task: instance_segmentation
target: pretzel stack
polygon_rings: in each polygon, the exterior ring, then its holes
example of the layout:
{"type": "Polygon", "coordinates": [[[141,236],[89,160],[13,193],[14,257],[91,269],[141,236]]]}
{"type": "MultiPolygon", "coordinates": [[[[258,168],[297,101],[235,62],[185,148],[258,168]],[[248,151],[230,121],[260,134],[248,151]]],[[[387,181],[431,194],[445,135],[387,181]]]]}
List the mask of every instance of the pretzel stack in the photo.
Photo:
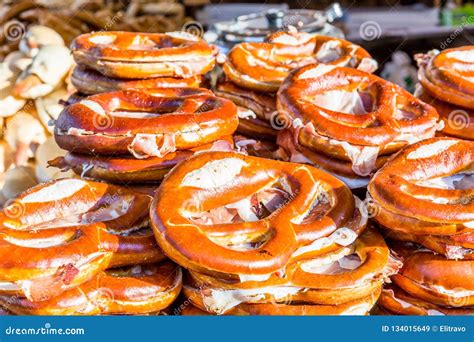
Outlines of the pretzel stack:
{"type": "Polygon", "coordinates": [[[159,182],[172,166],[198,151],[209,150],[227,150],[233,148],[232,136],[238,123],[236,106],[230,101],[216,97],[209,89],[195,88],[200,82],[201,76],[215,65],[213,49],[199,38],[183,33],[151,34],[119,32],[108,32],[83,35],[77,38],[73,44],[74,58],[79,65],[73,75],[73,82],[81,93],[101,93],[80,99],[75,99],[60,115],[55,124],[55,139],[59,146],[70,152],[65,156],[52,161],[50,165],[66,169],[72,169],[79,175],[107,181],[126,183],[140,183],[159,182]],[[78,72],[89,74],[83,82],[77,78],[78,72]],[[83,69],[84,65],[96,70],[83,69]],[[139,80],[130,77],[144,78],[139,80]]]}
{"type": "Polygon", "coordinates": [[[212,69],[215,63],[215,49],[197,36],[184,32],[172,32],[161,34],[122,32],[97,32],[78,36],[72,43],[73,56],[78,65],[72,75],[72,82],[79,92],[85,94],[93,94],[118,90],[171,87],[198,87],[201,82],[201,76],[212,69]]]}
{"type": "Polygon", "coordinates": [[[367,218],[360,210],[360,202],[342,182],[330,175],[310,166],[258,158],[234,152],[204,152],[196,155],[177,165],[167,176],[158,189],[151,207],[151,220],[156,239],[166,255],[186,269],[183,291],[185,296],[198,308],[212,314],[310,315],[325,314],[367,314],[377,300],[385,277],[395,272],[399,265],[390,258],[388,249],[380,234],[371,228],[366,228],[367,218]]]}
{"type": "Polygon", "coordinates": [[[291,31],[289,32],[280,32],[270,35],[265,42],[241,43],[236,45],[229,53],[223,67],[225,77],[219,80],[216,87],[216,94],[231,100],[240,107],[239,114],[240,118],[238,132],[252,138],[274,140],[279,130],[283,129],[285,124],[282,120],[282,116],[277,109],[276,100],[276,93],[284,80],[293,69],[312,63],[352,67],[369,72],[376,70],[377,64],[363,48],[344,40],[326,36],[291,31]]]}
{"type": "Polygon", "coordinates": [[[149,227],[148,210],[151,200],[150,196],[107,184],[67,178],[42,184],[30,189],[8,204],[0,213],[0,305],[14,314],[43,315],[145,314],[158,313],[168,307],[181,291],[181,271],[179,267],[167,260],[157,245],[149,227]]]}
{"type": "Polygon", "coordinates": [[[394,241],[391,245],[392,249],[403,258],[403,268],[392,279],[394,284],[383,291],[378,305],[390,313],[411,315],[448,314],[472,314],[474,306],[474,234],[472,230],[474,222],[474,142],[449,137],[443,138],[439,137],[426,140],[409,146],[388,161],[375,175],[368,186],[369,194],[374,207],[375,219],[390,241],[394,241]]]}
{"type": "Polygon", "coordinates": [[[439,126],[437,113],[434,108],[416,98],[400,87],[369,73],[351,68],[312,64],[292,71],[278,91],[278,108],[287,115],[292,123],[290,127],[279,134],[278,144],[288,151],[291,161],[313,164],[334,175],[345,182],[352,189],[363,188],[367,186],[370,176],[387,161],[388,157],[409,144],[434,136],[439,126]]]}
{"type": "Polygon", "coordinates": [[[456,48],[447,49],[440,52],[436,50],[432,51],[427,54],[419,54],[414,57],[418,61],[419,71],[418,73],[421,86],[417,90],[418,96],[424,101],[435,107],[444,123],[443,134],[463,139],[474,140],[474,82],[472,78],[472,71],[474,67],[474,46],[465,46],[456,48]]]}

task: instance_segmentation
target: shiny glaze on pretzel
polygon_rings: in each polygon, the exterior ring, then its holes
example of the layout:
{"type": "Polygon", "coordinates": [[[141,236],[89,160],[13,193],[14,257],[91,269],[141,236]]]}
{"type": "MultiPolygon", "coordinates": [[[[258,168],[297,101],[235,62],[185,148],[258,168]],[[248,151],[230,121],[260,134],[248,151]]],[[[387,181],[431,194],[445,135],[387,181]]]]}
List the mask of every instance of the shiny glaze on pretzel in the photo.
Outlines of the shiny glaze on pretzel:
{"type": "Polygon", "coordinates": [[[189,77],[206,73],[214,67],[216,50],[199,37],[183,32],[174,32],[161,34],[122,32],[105,32],[104,31],[79,35],[73,42],[71,47],[75,61],[79,64],[94,69],[107,76],[113,77],[130,78],[175,77],[189,77]]]}
{"type": "Polygon", "coordinates": [[[455,48],[447,49],[440,52],[433,52],[430,54],[414,56],[417,60],[419,68],[418,76],[421,84],[430,94],[439,100],[470,109],[474,109],[474,81],[473,76],[474,54],[474,46],[464,46],[455,48]]]}
{"type": "Polygon", "coordinates": [[[74,70],[71,76],[71,81],[78,91],[84,94],[94,94],[106,92],[110,92],[119,90],[138,89],[166,88],[189,87],[199,87],[201,80],[201,76],[198,75],[187,78],[159,77],[144,79],[130,79],[116,78],[103,75],[96,71],[79,66],[77,66],[74,70]]]}
{"type": "Polygon", "coordinates": [[[181,289],[181,271],[178,265],[167,261],[158,264],[138,265],[101,271],[94,278],[74,288],[68,290],[53,298],[44,301],[34,302],[22,297],[0,295],[0,304],[15,314],[30,315],[67,315],[142,314],[160,311],[169,306],[178,295],[181,289]]]}
{"type": "Polygon", "coordinates": [[[417,234],[430,234],[434,232],[430,229],[433,225],[438,235],[453,234],[453,225],[462,226],[455,230],[461,230],[471,227],[474,221],[474,185],[472,175],[474,156],[474,142],[453,138],[432,138],[407,147],[386,163],[373,177],[368,187],[369,192],[376,205],[381,207],[383,211],[374,218],[387,228],[392,228],[391,222],[395,224],[394,229],[399,229],[398,221],[393,219],[393,215],[398,215],[403,223],[402,229],[409,229],[412,221],[419,222],[415,227],[417,234]],[[449,231],[443,232],[442,226],[448,226],[449,231]]]}
{"type": "Polygon", "coordinates": [[[146,212],[150,201],[150,196],[106,184],[74,179],[62,179],[40,185],[28,190],[16,199],[8,203],[0,214],[0,253],[1,283],[0,292],[5,293],[19,294],[35,301],[47,299],[88,280],[98,272],[108,267],[160,261],[165,257],[157,246],[150,232],[139,228],[147,224],[146,212]]]}
{"type": "MultiPolygon", "coordinates": [[[[202,273],[226,277],[244,275],[260,275],[276,272],[287,264],[298,247],[310,244],[314,240],[330,234],[342,227],[354,217],[355,201],[350,191],[344,184],[333,177],[312,167],[257,158],[230,152],[204,152],[179,164],[171,171],[158,189],[151,208],[151,219],[157,240],[169,257],[189,269],[202,273]],[[272,194],[278,209],[269,210],[261,205],[258,196],[260,192],[262,196],[272,194]],[[240,214],[220,219],[217,212],[229,212],[226,207],[239,206],[240,214]],[[251,199],[255,194],[257,202],[253,204],[251,199]],[[174,199],[171,204],[166,197],[174,199]],[[186,234],[181,233],[186,228],[186,234]]],[[[271,200],[266,203],[269,208],[271,200]]]]}
{"type": "Polygon", "coordinates": [[[71,169],[77,174],[83,177],[117,183],[124,183],[128,184],[137,183],[155,183],[160,182],[169,171],[177,164],[193,155],[197,152],[209,150],[222,151],[226,151],[233,150],[233,140],[232,136],[225,136],[211,143],[203,145],[187,150],[182,150],[169,153],[162,157],[152,157],[144,159],[137,159],[130,155],[120,156],[111,156],[93,155],[74,153],[69,152],[63,157],[59,157],[48,162],[49,166],[61,168],[64,171],[71,169]]]}
{"type": "Polygon", "coordinates": [[[280,32],[268,37],[266,42],[239,43],[229,52],[228,59],[224,64],[223,68],[226,75],[233,83],[245,88],[262,91],[276,92],[283,81],[291,70],[312,63],[328,65],[354,67],[369,72],[376,70],[377,64],[363,48],[342,39],[314,34],[301,33],[288,33],[280,32]]]}
{"type": "Polygon", "coordinates": [[[99,94],[88,97],[65,108],[57,120],[55,128],[55,139],[60,147],[69,151],[81,153],[120,154],[132,153],[136,158],[144,158],[152,156],[161,157],[176,150],[188,149],[215,141],[221,136],[232,134],[238,126],[237,109],[231,101],[216,97],[210,91],[199,88],[162,88],[150,90],[130,90],[99,94]]]}

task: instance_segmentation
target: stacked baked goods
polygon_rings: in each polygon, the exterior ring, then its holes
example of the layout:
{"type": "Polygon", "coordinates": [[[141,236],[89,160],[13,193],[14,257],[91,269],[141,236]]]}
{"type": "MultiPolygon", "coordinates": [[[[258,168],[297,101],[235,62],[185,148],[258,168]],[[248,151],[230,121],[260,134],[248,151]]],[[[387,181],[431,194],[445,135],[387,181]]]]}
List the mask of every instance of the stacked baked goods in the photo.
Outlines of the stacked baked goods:
{"type": "Polygon", "coordinates": [[[448,49],[441,51],[432,51],[427,54],[420,54],[415,56],[419,67],[419,80],[421,85],[417,91],[419,98],[435,107],[444,123],[443,134],[464,139],[474,140],[474,83],[472,80],[472,69],[474,66],[474,46],[464,46],[462,47],[448,49]]]}
{"type": "Polygon", "coordinates": [[[474,155],[474,142],[450,137],[439,137],[426,140],[409,146],[392,158],[375,174],[368,187],[369,194],[376,209],[374,218],[389,240],[397,241],[389,245],[393,250],[403,258],[403,266],[397,275],[392,276],[393,285],[383,290],[379,304],[382,308],[391,313],[400,314],[472,314],[474,303],[474,245],[473,241],[474,213],[474,179],[473,175],[474,155]]]}
{"type": "Polygon", "coordinates": [[[295,70],[286,78],[278,93],[278,108],[288,116],[291,125],[279,134],[278,143],[288,152],[291,161],[302,162],[313,164],[334,175],[345,182],[351,189],[364,188],[368,184],[371,174],[385,163],[388,157],[409,144],[434,136],[439,126],[437,112],[433,107],[419,100],[402,88],[374,75],[352,68],[312,64],[295,70]]]}
{"type": "Polygon", "coordinates": [[[60,115],[55,126],[55,139],[59,146],[70,152],[64,156],[51,161],[50,165],[72,170],[81,176],[121,183],[142,183],[159,182],[174,165],[198,151],[207,150],[228,150],[233,148],[232,135],[238,124],[236,107],[232,102],[214,96],[211,91],[199,88],[158,88],[160,89],[118,91],[90,96],[66,107],[60,115]]]}
{"type": "Polygon", "coordinates": [[[63,111],[55,123],[55,137],[59,146],[70,152],[65,156],[54,160],[49,164],[65,169],[71,169],[81,176],[121,183],[140,183],[159,182],[174,165],[198,151],[209,150],[226,150],[234,148],[232,136],[238,125],[236,106],[230,101],[215,96],[210,90],[190,87],[199,85],[202,75],[214,66],[214,49],[199,38],[183,33],[151,34],[119,32],[103,32],[79,36],[73,43],[74,57],[79,66],[74,71],[72,81],[81,93],[101,93],[73,101],[63,111]],[[78,69],[85,79],[77,80],[78,69]]]}
{"type": "Polygon", "coordinates": [[[326,314],[367,314],[377,300],[385,277],[395,272],[399,265],[390,258],[389,251],[381,235],[367,226],[367,217],[360,212],[360,200],[353,196],[349,188],[336,178],[311,166],[265,159],[234,152],[205,152],[193,156],[177,165],[162,182],[156,193],[151,206],[151,220],[156,239],[166,255],[186,269],[183,291],[188,300],[200,309],[213,314],[309,315],[326,314]]]}
{"type": "Polygon", "coordinates": [[[274,139],[284,123],[277,110],[276,101],[276,93],[284,80],[293,69],[312,63],[324,65],[345,66],[371,72],[377,68],[377,64],[363,48],[342,39],[303,32],[289,31],[291,32],[278,32],[267,37],[266,42],[239,43],[229,53],[223,67],[225,76],[218,81],[216,87],[216,94],[229,99],[241,107],[238,132],[252,138],[264,139],[274,139]]]}
{"type": "Polygon", "coordinates": [[[42,184],[30,189],[8,204],[0,214],[0,305],[14,314],[43,315],[138,314],[158,313],[168,307],[181,291],[181,271],[179,267],[167,260],[157,245],[149,226],[148,208],[151,200],[151,196],[108,184],[67,178],[42,184]]]}
{"type": "Polygon", "coordinates": [[[78,91],[84,94],[94,94],[107,91],[149,88],[174,87],[197,87],[201,82],[201,77],[214,67],[216,50],[199,37],[185,32],[172,32],[161,34],[123,32],[97,32],[79,36],[73,41],[72,46],[73,55],[77,65],[73,72],[71,79],[78,91]]]}

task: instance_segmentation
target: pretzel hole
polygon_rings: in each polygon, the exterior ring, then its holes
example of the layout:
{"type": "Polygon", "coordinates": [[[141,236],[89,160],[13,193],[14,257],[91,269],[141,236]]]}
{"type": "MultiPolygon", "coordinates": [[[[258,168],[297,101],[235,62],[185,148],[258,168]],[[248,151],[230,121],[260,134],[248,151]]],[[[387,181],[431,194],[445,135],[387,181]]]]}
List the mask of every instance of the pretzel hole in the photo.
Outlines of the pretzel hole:
{"type": "Polygon", "coordinates": [[[361,84],[351,91],[339,89],[335,90],[328,90],[315,96],[311,101],[314,104],[321,108],[336,112],[353,115],[362,115],[375,110],[376,104],[376,99],[378,95],[378,87],[374,85],[370,85],[366,88],[361,84]]]}
{"type": "Polygon", "coordinates": [[[245,225],[245,223],[254,222],[264,219],[276,212],[281,208],[291,199],[293,191],[285,178],[281,178],[269,186],[253,194],[235,202],[231,203],[192,215],[189,219],[194,223],[205,226],[217,226],[229,224],[232,225],[224,230],[215,229],[203,230],[209,240],[223,247],[239,251],[257,249],[261,247],[273,237],[274,232],[266,228],[262,229],[255,229],[251,226],[245,225]]]}
{"type": "Polygon", "coordinates": [[[115,277],[138,277],[151,276],[157,273],[157,269],[156,265],[133,265],[135,266],[120,267],[112,268],[105,271],[108,275],[115,277]]]}
{"type": "Polygon", "coordinates": [[[127,50],[152,50],[156,48],[162,48],[158,44],[148,37],[149,36],[136,35],[132,41],[131,45],[127,46],[127,50]]]}
{"type": "Polygon", "coordinates": [[[301,268],[305,273],[320,274],[331,275],[342,274],[349,271],[354,270],[361,266],[363,262],[361,258],[355,253],[343,257],[335,261],[331,260],[325,260],[322,263],[320,259],[315,259],[307,261],[301,263],[301,268]]]}

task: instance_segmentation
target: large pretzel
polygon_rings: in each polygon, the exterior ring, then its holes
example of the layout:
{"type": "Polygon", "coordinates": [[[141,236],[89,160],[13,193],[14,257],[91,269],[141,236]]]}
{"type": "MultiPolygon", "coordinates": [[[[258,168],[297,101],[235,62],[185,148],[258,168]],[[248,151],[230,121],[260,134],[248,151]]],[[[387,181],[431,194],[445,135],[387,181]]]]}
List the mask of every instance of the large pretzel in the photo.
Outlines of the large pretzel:
{"type": "Polygon", "coordinates": [[[419,70],[418,75],[420,82],[423,86],[431,95],[440,100],[474,110],[474,79],[473,81],[474,49],[472,45],[444,50],[441,52],[415,56],[418,62],[419,70]]]}
{"type": "Polygon", "coordinates": [[[187,268],[205,274],[237,278],[241,275],[263,275],[275,272],[285,266],[299,247],[306,245],[319,238],[329,235],[352,220],[356,211],[354,198],[347,187],[335,178],[312,167],[257,158],[230,152],[204,152],[177,165],[168,175],[158,190],[151,208],[151,218],[157,240],[170,258],[187,268]],[[277,205],[278,210],[269,213],[268,209],[272,204],[271,200],[258,199],[258,193],[275,195],[273,205],[277,205]],[[233,212],[226,209],[232,207],[241,213],[228,216],[233,212]],[[226,213],[226,217],[220,218],[218,213],[226,213]],[[174,198],[171,202],[166,198],[174,198]]]}
{"type": "Polygon", "coordinates": [[[443,226],[442,235],[426,234],[418,234],[397,229],[397,225],[395,224],[389,229],[382,226],[381,227],[387,237],[394,240],[410,242],[415,242],[437,253],[441,254],[450,259],[474,259],[474,234],[468,229],[463,229],[466,231],[456,234],[446,234],[447,229],[443,226]]]}
{"type": "Polygon", "coordinates": [[[312,64],[293,71],[285,81],[278,93],[278,109],[293,121],[293,127],[303,127],[296,130],[299,144],[321,153],[352,162],[354,172],[362,176],[367,176],[375,167],[376,156],[392,153],[406,144],[433,136],[437,128],[438,115],[432,107],[422,102],[398,86],[371,74],[349,68],[337,68],[312,64]],[[369,163],[364,159],[373,160],[369,163]]]}
{"type": "Polygon", "coordinates": [[[324,65],[344,66],[357,68],[369,72],[376,70],[377,64],[363,48],[342,39],[327,36],[307,34],[308,33],[278,33],[270,36],[266,42],[252,43],[242,43],[235,46],[230,52],[223,68],[226,75],[234,83],[245,88],[263,91],[276,92],[290,71],[298,67],[313,63],[324,65]]]}
{"type": "Polygon", "coordinates": [[[165,257],[157,247],[150,232],[138,229],[146,223],[146,213],[150,200],[150,196],[101,183],[89,182],[77,179],[63,179],[33,187],[8,204],[0,214],[0,262],[2,286],[0,292],[16,294],[20,294],[34,301],[47,299],[88,280],[98,272],[109,267],[159,261],[165,257]]]}
{"type": "Polygon", "coordinates": [[[137,89],[165,88],[170,87],[174,88],[179,87],[199,87],[201,80],[201,76],[194,76],[187,78],[159,77],[144,79],[131,79],[115,78],[103,75],[96,71],[79,66],[77,66],[74,70],[71,76],[71,81],[77,90],[84,94],[95,94],[105,92],[110,92],[120,90],[137,89]]]}
{"type": "Polygon", "coordinates": [[[138,265],[120,269],[113,269],[101,272],[89,281],[62,293],[51,299],[38,302],[33,302],[27,299],[16,296],[0,296],[0,304],[15,314],[30,315],[86,315],[109,314],[137,314],[154,313],[164,309],[170,305],[178,295],[181,289],[181,272],[180,267],[168,261],[158,264],[138,265]]]}
{"type": "MultiPolygon", "coordinates": [[[[410,231],[410,221],[418,222],[411,231],[420,234],[433,234],[433,227],[438,235],[446,235],[472,227],[474,220],[474,190],[472,174],[474,159],[474,143],[453,138],[432,138],[407,147],[388,162],[376,174],[370,182],[368,189],[377,206],[382,207],[384,211],[375,217],[381,224],[389,228],[397,221],[390,213],[401,217],[402,225],[401,230],[410,231]],[[443,232],[442,226],[447,226],[447,231],[443,232]],[[456,179],[448,178],[458,175],[456,179]]],[[[398,223],[393,229],[400,229],[398,223]]]]}
{"type": "Polygon", "coordinates": [[[289,265],[282,271],[282,275],[272,275],[265,281],[251,281],[240,283],[236,281],[222,280],[191,271],[191,281],[187,281],[184,290],[185,295],[199,306],[203,306],[208,311],[216,313],[224,313],[241,303],[292,302],[333,305],[338,305],[367,297],[380,289],[385,277],[394,273],[399,266],[389,262],[389,251],[381,236],[372,230],[368,230],[356,241],[353,249],[342,250],[337,253],[330,253],[322,257],[299,261],[289,265]],[[351,260],[355,265],[346,266],[351,260]],[[224,304],[220,304],[221,298],[225,298],[224,304]]]}
{"type": "Polygon", "coordinates": [[[121,32],[97,32],[81,35],[75,39],[71,46],[74,58],[78,64],[94,69],[105,75],[113,77],[132,78],[173,77],[187,77],[204,74],[212,69],[215,63],[215,50],[203,40],[196,36],[182,32],[176,32],[160,34],[121,32]]]}
{"type": "Polygon", "coordinates": [[[191,148],[212,142],[222,136],[232,134],[239,124],[235,105],[230,101],[216,97],[208,90],[197,88],[162,88],[151,90],[133,90],[99,94],[91,96],[65,108],[58,118],[55,127],[55,137],[59,146],[72,152],[110,154],[132,153],[137,159],[151,156],[162,157],[170,152],[191,148]]]}
{"type": "Polygon", "coordinates": [[[474,274],[474,260],[453,260],[447,259],[443,256],[424,250],[417,250],[410,246],[404,245],[394,245],[395,251],[404,257],[403,266],[399,273],[392,276],[393,283],[412,296],[427,302],[443,306],[458,308],[468,308],[474,306],[474,285],[472,281],[474,274]]]}

